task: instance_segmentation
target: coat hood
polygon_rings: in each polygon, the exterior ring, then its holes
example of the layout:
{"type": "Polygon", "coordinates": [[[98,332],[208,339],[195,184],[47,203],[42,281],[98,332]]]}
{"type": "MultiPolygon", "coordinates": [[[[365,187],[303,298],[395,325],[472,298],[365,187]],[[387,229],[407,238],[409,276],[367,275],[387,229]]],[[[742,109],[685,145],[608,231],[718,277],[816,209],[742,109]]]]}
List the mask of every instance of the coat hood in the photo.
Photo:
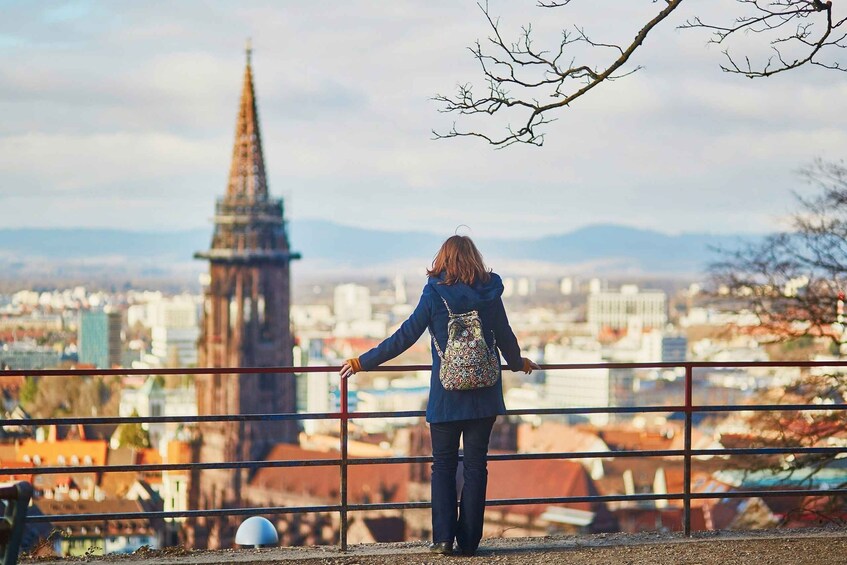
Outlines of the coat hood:
{"type": "Polygon", "coordinates": [[[478,309],[500,298],[504,289],[500,276],[492,272],[488,281],[484,283],[478,281],[473,285],[469,285],[459,282],[451,285],[443,284],[444,272],[437,277],[430,277],[427,284],[447,302],[451,310],[457,313],[478,309]]]}

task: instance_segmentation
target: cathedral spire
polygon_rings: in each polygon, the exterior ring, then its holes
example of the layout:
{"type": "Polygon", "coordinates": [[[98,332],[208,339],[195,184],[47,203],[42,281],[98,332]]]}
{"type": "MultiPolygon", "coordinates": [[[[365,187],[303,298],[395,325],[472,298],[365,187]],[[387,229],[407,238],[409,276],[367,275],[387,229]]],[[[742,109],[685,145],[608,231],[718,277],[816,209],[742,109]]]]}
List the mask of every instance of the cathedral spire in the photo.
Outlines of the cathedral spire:
{"type": "MultiPolygon", "coordinates": [[[[282,200],[273,198],[268,193],[253,81],[251,58],[252,50],[248,44],[230,175],[225,195],[215,203],[214,229],[210,249],[196,253],[195,257],[209,261],[209,278],[204,290],[203,319],[198,345],[198,364],[204,367],[284,367],[292,365],[293,340],[290,321],[290,263],[300,255],[290,250],[282,200]]],[[[198,413],[212,415],[296,413],[296,383],[282,374],[247,374],[221,376],[214,374],[196,375],[198,413]]],[[[293,421],[203,421],[198,427],[200,443],[193,452],[196,461],[254,461],[263,459],[275,443],[297,441],[297,427],[293,421]]],[[[248,491],[249,475],[247,469],[227,468],[204,474],[189,491],[190,508],[238,508],[253,504],[248,491]]],[[[210,517],[201,523],[190,518],[186,531],[195,546],[217,548],[233,546],[237,523],[231,517],[210,517]]]]}
{"type": "Polygon", "coordinates": [[[268,199],[267,183],[252,73],[252,42],[248,39],[246,50],[246,61],[241,98],[237,120],[229,183],[226,195],[226,199],[251,202],[264,201],[268,199]]]}
{"type": "Polygon", "coordinates": [[[210,250],[195,254],[196,258],[208,259],[214,262],[232,262],[247,263],[254,261],[287,264],[290,260],[299,258],[299,254],[290,251],[285,226],[283,200],[271,198],[268,190],[252,71],[252,47],[248,40],[246,48],[246,61],[242,84],[241,98],[237,117],[234,144],[229,178],[224,196],[215,203],[215,229],[210,250]]]}

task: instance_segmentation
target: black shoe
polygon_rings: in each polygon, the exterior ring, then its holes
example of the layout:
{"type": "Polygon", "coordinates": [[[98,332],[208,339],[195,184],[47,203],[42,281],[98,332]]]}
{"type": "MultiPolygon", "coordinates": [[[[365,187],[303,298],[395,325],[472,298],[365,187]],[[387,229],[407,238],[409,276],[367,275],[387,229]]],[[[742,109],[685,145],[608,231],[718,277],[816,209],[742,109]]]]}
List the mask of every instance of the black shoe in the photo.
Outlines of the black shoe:
{"type": "Polygon", "coordinates": [[[429,552],[434,554],[451,555],[453,554],[453,546],[452,542],[433,542],[428,545],[429,552]]]}

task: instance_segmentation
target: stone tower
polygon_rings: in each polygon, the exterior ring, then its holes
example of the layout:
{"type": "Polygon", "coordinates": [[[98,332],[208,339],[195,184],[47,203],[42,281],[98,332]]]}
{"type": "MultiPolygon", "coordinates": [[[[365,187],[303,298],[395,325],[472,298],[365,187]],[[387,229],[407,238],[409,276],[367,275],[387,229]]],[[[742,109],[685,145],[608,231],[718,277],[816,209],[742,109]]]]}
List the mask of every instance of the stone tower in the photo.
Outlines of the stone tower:
{"type": "MultiPolygon", "coordinates": [[[[300,256],[290,251],[282,201],[269,198],[253,81],[250,50],[248,46],[229,180],[225,196],[216,202],[211,248],[194,256],[210,262],[210,278],[205,293],[203,321],[199,341],[198,362],[201,367],[268,367],[291,366],[293,342],[289,322],[290,291],[290,262],[300,256]]],[[[297,411],[294,375],[279,374],[199,375],[196,382],[198,414],[271,414],[297,411]]],[[[296,441],[296,423],[253,421],[201,423],[195,458],[202,462],[261,460],[274,443],[296,441]]],[[[196,472],[192,478],[191,507],[197,510],[242,507],[242,491],[249,474],[248,470],[225,469],[196,472]]],[[[236,520],[206,519],[189,524],[187,541],[196,547],[228,547],[232,545],[236,520]]]]}

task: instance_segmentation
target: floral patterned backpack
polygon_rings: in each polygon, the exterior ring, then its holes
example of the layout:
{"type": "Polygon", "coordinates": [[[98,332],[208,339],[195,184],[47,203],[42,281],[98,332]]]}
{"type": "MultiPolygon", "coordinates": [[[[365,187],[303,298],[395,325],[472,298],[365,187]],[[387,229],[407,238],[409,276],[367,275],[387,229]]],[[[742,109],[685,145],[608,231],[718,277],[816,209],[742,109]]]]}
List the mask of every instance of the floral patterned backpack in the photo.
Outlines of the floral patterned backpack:
{"type": "Polygon", "coordinates": [[[448,335],[445,352],[441,350],[433,334],[433,343],[441,362],[439,377],[444,389],[450,391],[469,390],[494,386],[500,375],[500,359],[494,342],[490,349],[485,341],[480,317],[476,310],[461,314],[453,314],[445,299],[441,297],[448,312],[449,318],[447,327],[448,335]]]}

